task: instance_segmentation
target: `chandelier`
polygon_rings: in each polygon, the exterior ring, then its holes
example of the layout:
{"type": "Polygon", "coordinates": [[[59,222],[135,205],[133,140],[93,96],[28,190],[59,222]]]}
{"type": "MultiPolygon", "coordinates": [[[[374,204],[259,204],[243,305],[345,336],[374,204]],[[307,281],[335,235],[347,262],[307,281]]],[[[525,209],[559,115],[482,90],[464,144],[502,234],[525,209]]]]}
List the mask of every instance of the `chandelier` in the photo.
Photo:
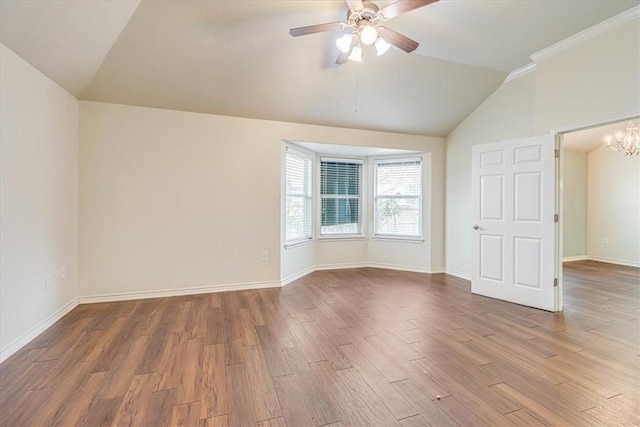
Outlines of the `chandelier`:
{"type": "Polygon", "coordinates": [[[623,153],[625,156],[640,155],[640,135],[638,132],[638,127],[631,121],[624,132],[617,132],[614,137],[609,135],[605,137],[605,149],[610,149],[614,151],[623,153]]]}

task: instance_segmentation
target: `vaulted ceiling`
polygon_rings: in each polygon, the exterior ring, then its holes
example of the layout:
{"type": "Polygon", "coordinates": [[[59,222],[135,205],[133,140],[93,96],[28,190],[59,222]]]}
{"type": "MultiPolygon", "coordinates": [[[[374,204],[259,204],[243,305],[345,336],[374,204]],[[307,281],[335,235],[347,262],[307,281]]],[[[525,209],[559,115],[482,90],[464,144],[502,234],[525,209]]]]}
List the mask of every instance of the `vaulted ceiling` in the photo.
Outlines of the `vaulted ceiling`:
{"type": "MultiPolygon", "coordinates": [[[[537,0],[533,1],[443,0],[388,21],[386,25],[420,42],[418,49],[410,55],[396,49],[381,57],[367,55],[362,63],[333,64],[338,53],[334,41],[341,32],[289,37],[288,28],[345,20],[347,7],[344,1],[304,0],[225,0],[61,1],[2,0],[0,12],[0,41],[80,99],[245,117],[438,136],[445,136],[500,85],[509,72],[528,64],[530,54],[639,4],[640,0],[537,0]]],[[[380,7],[392,2],[378,1],[380,7]]]]}

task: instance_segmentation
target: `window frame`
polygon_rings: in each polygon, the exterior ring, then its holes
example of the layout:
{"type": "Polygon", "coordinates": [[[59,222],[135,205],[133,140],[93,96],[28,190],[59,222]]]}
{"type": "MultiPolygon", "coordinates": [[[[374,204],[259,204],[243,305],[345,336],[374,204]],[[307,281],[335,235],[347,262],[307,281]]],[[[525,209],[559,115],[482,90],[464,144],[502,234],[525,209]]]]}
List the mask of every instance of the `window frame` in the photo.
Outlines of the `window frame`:
{"type": "Polygon", "coordinates": [[[372,214],[372,238],[383,240],[394,240],[420,242],[424,242],[424,226],[423,222],[424,212],[424,161],[422,156],[414,156],[408,157],[405,156],[401,157],[384,157],[372,159],[373,168],[372,175],[372,214]],[[378,227],[378,203],[380,199],[417,199],[418,211],[418,234],[408,234],[380,233],[378,227]],[[378,195],[378,166],[381,164],[403,163],[418,162],[420,168],[419,175],[419,195],[402,195],[398,196],[378,195]]]}
{"type": "Polygon", "coordinates": [[[285,147],[284,182],[284,199],[283,203],[284,213],[284,226],[285,248],[297,246],[314,240],[314,195],[315,191],[314,182],[314,162],[315,155],[288,145],[285,147]],[[306,235],[289,239],[287,235],[288,227],[288,205],[287,201],[291,197],[299,197],[303,198],[303,212],[309,214],[308,223],[308,232],[306,235]],[[303,179],[309,182],[304,185],[305,189],[304,193],[289,193],[287,176],[288,168],[288,164],[287,160],[289,155],[301,158],[308,164],[308,172],[303,179]]]}
{"type": "Polygon", "coordinates": [[[366,169],[367,159],[362,157],[339,157],[331,155],[321,155],[318,155],[318,170],[317,174],[318,178],[317,194],[318,200],[318,216],[317,235],[319,240],[361,240],[365,238],[365,230],[367,214],[366,209],[366,169]],[[356,164],[360,166],[359,171],[359,193],[357,197],[341,195],[322,195],[322,163],[327,161],[339,163],[356,164]],[[336,199],[357,199],[359,208],[359,214],[356,232],[348,233],[327,233],[322,231],[322,218],[323,200],[331,198],[336,199]]]}

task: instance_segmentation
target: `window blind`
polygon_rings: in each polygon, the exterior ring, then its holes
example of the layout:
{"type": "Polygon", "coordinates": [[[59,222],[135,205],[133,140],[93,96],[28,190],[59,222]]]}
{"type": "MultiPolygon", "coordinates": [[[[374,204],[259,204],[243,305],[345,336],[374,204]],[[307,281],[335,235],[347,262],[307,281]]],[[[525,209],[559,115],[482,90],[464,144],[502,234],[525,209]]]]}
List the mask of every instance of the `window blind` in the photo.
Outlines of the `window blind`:
{"type": "Polygon", "coordinates": [[[311,157],[291,150],[287,150],[286,157],[286,215],[285,219],[286,227],[286,241],[294,241],[312,238],[312,162],[311,157]]]}
{"type": "Polygon", "coordinates": [[[394,159],[375,162],[374,233],[378,235],[409,237],[421,237],[421,232],[422,164],[421,159],[394,159]]]}
{"type": "Polygon", "coordinates": [[[361,212],[362,162],[357,160],[322,158],[320,163],[321,169],[321,234],[354,234],[361,233],[361,212]]]}

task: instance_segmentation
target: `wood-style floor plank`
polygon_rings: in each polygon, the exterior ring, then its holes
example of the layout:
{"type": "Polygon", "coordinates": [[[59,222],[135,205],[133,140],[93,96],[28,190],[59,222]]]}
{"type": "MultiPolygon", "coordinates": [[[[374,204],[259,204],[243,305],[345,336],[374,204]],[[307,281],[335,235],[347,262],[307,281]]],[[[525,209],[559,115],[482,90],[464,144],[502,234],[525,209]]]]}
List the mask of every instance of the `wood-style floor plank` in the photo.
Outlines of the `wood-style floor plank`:
{"type": "Polygon", "coordinates": [[[248,379],[253,392],[254,407],[257,421],[264,421],[281,417],[282,413],[269,370],[262,349],[259,345],[252,345],[244,348],[248,379]]]}
{"type": "Polygon", "coordinates": [[[640,324],[640,269],[582,260],[564,265],[564,312],[555,314],[470,294],[468,281],[443,274],[430,275],[369,268],[315,272],[281,288],[81,305],[0,365],[0,426],[116,426],[123,425],[225,427],[230,425],[266,427],[400,425],[404,426],[509,425],[640,426],[640,374],[638,367],[640,324]]]}
{"type": "Polygon", "coordinates": [[[254,409],[254,405],[252,389],[247,373],[247,368],[245,363],[226,365],[227,390],[229,425],[233,427],[237,426],[240,427],[256,424],[257,420],[254,409]]]}

